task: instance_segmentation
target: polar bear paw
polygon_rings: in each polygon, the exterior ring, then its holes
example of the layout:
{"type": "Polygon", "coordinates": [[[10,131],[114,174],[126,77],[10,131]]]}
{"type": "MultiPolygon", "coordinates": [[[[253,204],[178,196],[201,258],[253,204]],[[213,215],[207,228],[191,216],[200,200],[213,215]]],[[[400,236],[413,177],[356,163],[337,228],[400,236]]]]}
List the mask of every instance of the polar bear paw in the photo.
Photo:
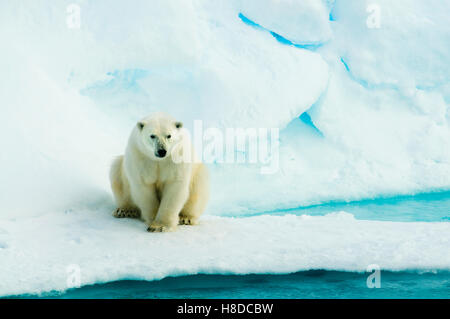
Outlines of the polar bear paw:
{"type": "Polygon", "coordinates": [[[148,226],[147,231],[150,232],[166,232],[174,230],[170,227],[169,226],[154,222],[148,226]]]}
{"type": "Polygon", "coordinates": [[[191,217],[192,216],[181,215],[180,213],[179,218],[179,225],[195,225],[197,223],[195,218],[191,217]]]}
{"type": "Polygon", "coordinates": [[[113,212],[113,216],[117,218],[138,218],[139,216],[139,212],[137,209],[131,208],[118,208],[113,212]]]}

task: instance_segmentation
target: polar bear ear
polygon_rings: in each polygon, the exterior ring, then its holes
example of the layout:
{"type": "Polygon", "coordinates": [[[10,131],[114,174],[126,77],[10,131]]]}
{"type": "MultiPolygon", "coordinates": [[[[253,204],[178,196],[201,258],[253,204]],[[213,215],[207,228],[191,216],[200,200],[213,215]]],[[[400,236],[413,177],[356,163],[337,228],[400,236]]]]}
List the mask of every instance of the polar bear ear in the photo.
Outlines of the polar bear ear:
{"type": "Polygon", "coordinates": [[[183,127],[183,123],[181,122],[175,122],[175,127],[178,129],[183,127]]]}
{"type": "Polygon", "coordinates": [[[138,129],[141,130],[144,128],[145,124],[142,122],[138,122],[137,125],[138,129]]]}

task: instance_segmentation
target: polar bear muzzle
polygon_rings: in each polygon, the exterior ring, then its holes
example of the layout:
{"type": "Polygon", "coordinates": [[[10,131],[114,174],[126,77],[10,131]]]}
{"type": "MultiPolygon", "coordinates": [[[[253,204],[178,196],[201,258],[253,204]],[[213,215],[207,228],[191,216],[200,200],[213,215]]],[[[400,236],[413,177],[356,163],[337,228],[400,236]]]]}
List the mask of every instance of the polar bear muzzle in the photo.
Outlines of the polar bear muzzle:
{"type": "Polygon", "coordinates": [[[167,151],[164,145],[158,137],[157,137],[153,140],[155,140],[155,153],[154,151],[155,156],[159,158],[163,158],[166,156],[167,152],[167,151]]]}
{"type": "Polygon", "coordinates": [[[161,158],[165,157],[165,156],[167,152],[165,149],[158,149],[155,153],[156,156],[161,158]]]}

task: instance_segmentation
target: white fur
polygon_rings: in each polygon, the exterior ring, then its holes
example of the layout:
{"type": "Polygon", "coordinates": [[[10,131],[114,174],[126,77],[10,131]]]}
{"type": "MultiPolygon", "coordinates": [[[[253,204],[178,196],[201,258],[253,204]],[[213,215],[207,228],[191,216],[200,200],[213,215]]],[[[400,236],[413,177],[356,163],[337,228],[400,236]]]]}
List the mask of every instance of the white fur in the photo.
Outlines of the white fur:
{"type": "Polygon", "coordinates": [[[183,128],[177,128],[175,123],[180,123],[164,113],[156,113],[140,121],[133,130],[130,136],[124,156],[117,157],[111,168],[110,175],[111,185],[118,208],[113,215],[117,217],[135,217],[140,216],[148,226],[148,231],[170,231],[175,229],[177,224],[195,224],[205,209],[209,196],[209,178],[206,166],[197,160],[187,133],[183,128]],[[162,158],[157,157],[157,153],[160,148],[167,150],[167,154],[162,158]]]}

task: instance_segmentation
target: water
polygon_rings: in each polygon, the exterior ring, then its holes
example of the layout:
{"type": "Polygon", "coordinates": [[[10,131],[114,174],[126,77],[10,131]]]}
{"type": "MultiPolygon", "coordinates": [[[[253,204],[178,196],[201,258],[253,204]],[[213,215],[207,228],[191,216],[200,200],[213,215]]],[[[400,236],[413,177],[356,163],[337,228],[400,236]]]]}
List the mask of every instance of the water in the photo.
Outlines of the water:
{"type": "Polygon", "coordinates": [[[420,221],[427,222],[435,222],[450,221],[450,192],[438,192],[434,193],[429,193],[412,196],[400,196],[370,200],[357,201],[353,202],[335,202],[318,205],[282,210],[275,212],[269,212],[274,215],[294,214],[299,215],[305,214],[313,216],[322,215],[337,211],[343,211],[353,214],[356,219],[365,220],[395,221],[402,222],[420,221]]]}
{"type": "MultiPolygon", "coordinates": [[[[368,288],[366,283],[369,273],[358,273],[315,270],[285,275],[202,275],[175,277],[152,282],[127,280],[89,286],[70,290],[65,293],[52,293],[40,296],[46,298],[88,298],[195,298],[281,298],[286,299],[309,298],[450,298],[450,272],[421,274],[404,272],[380,272],[380,288],[368,288]]],[[[21,296],[28,298],[34,298],[38,296],[21,296]]]]}
{"type": "MultiPolygon", "coordinates": [[[[425,273],[411,272],[390,272],[380,271],[381,287],[369,289],[366,282],[370,273],[362,273],[313,270],[283,275],[198,275],[174,277],[152,282],[132,280],[125,280],[82,287],[62,293],[54,292],[41,295],[23,295],[17,297],[28,298],[192,298],[355,298],[450,298],[450,272],[425,273]]],[[[270,213],[277,215],[292,214],[324,215],[336,211],[343,210],[354,215],[358,219],[394,221],[450,222],[450,192],[434,193],[345,203],[339,202],[280,211],[270,213]]]]}

